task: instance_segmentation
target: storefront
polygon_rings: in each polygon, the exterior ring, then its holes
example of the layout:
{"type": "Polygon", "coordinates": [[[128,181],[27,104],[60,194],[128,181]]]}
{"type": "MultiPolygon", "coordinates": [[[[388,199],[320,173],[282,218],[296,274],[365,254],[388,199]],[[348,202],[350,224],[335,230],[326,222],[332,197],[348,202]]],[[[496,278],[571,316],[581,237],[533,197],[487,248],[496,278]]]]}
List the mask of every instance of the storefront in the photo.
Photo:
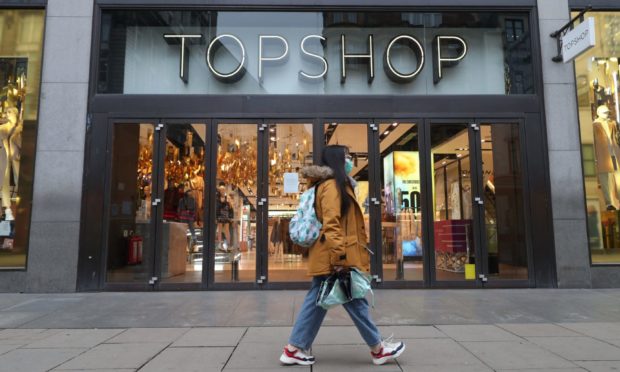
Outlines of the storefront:
{"type": "Polygon", "coordinates": [[[618,96],[620,89],[620,66],[617,61],[620,56],[620,4],[609,2],[584,3],[577,1],[571,3],[574,17],[581,11],[590,7],[584,16],[583,22],[589,23],[588,30],[596,34],[596,41],[590,49],[575,59],[575,70],[585,196],[585,208],[587,219],[588,245],[592,275],[602,281],[618,284],[617,279],[620,275],[620,238],[619,217],[620,201],[618,192],[620,183],[618,164],[620,153],[620,138],[618,134],[618,123],[620,116],[620,103],[618,96]]]}
{"type": "Polygon", "coordinates": [[[497,8],[408,8],[404,2],[390,7],[355,6],[318,8],[314,5],[274,8],[272,4],[259,5],[180,7],[175,5],[96,1],[89,116],[86,146],[78,290],[119,289],[214,289],[301,288],[307,285],[305,251],[291,243],[287,226],[308,183],[298,173],[303,166],[319,161],[322,147],[331,144],[347,145],[355,160],[358,202],[366,216],[374,282],[383,288],[426,287],[547,287],[555,285],[552,233],[547,227],[550,220],[546,156],[535,2],[521,1],[497,8]]]}
{"type": "Polygon", "coordinates": [[[45,21],[45,8],[40,4],[4,5],[0,4],[0,185],[0,271],[18,271],[26,269],[28,253],[33,187],[34,162],[37,133],[41,77],[43,40],[45,21]]]}

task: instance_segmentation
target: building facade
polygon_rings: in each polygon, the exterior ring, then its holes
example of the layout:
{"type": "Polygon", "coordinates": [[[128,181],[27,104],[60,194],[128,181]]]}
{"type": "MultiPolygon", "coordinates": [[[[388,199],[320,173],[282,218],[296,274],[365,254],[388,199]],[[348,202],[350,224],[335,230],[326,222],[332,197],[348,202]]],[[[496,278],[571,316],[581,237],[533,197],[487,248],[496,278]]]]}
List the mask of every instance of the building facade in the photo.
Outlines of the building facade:
{"type": "Polygon", "coordinates": [[[292,7],[288,2],[157,0],[0,1],[0,77],[4,81],[2,125],[5,174],[0,186],[3,214],[0,224],[0,291],[211,290],[305,288],[307,252],[289,239],[288,228],[302,192],[312,186],[298,173],[303,166],[319,162],[325,145],[346,145],[353,157],[357,200],[364,213],[374,283],[382,288],[617,287],[620,233],[616,211],[620,207],[615,178],[616,135],[618,63],[616,48],[614,4],[595,1],[585,16],[595,18],[597,45],[570,63],[554,62],[559,46],[551,36],[589,4],[562,0],[391,1],[374,4],[369,1],[306,2],[292,7]]]}

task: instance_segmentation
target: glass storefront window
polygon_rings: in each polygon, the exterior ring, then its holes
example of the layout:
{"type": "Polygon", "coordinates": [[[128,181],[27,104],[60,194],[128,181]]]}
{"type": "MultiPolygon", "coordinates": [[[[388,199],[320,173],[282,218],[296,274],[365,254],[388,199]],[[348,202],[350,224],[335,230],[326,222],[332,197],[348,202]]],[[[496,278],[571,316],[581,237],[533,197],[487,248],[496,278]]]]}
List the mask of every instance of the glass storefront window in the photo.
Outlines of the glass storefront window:
{"type": "Polygon", "coordinates": [[[45,15],[44,10],[20,10],[2,9],[0,13],[0,151],[0,198],[2,207],[0,211],[0,269],[25,269],[27,260],[27,245],[30,225],[35,149],[40,86],[43,35],[45,15]]]}
{"type": "Polygon", "coordinates": [[[476,94],[534,94],[534,89],[529,19],[526,13],[466,12],[415,13],[411,12],[252,12],[141,10],[103,11],[99,55],[97,89],[99,93],[130,94],[396,94],[415,95],[476,94]]]}
{"type": "Polygon", "coordinates": [[[620,57],[620,12],[590,12],[586,15],[595,19],[597,42],[595,46],[575,60],[575,65],[578,99],[580,127],[582,146],[582,158],[585,182],[587,225],[592,264],[620,264],[620,169],[620,128],[618,124],[620,117],[620,67],[618,61],[620,57]]]}

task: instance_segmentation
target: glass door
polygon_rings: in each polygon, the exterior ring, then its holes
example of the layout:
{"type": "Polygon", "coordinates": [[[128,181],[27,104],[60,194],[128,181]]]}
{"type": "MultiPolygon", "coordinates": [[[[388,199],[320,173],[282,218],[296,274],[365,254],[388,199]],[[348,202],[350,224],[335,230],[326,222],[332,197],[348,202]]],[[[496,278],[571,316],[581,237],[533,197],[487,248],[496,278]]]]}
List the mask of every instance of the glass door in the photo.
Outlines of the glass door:
{"type": "Polygon", "coordinates": [[[156,268],[157,256],[155,248],[156,236],[155,222],[157,200],[152,195],[157,195],[158,189],[157,178],[153,178],[153,171],[158,167],[157,150],[159,140],[156,134],[156,125],[151,122],[121,122],[112,124],[112,133],[108,147],[112,150],[109,165],[108,202],[106,210],[107,231],[106,248],[106,287],[150,289],[156,281],[156,268]]]}
{"type": "Polygon", "coordinates": [[[484,249],[484,275],[483,280],[492,282],[529,281],[529,258],[525,227],[524,168],[523,144],[520,121],[477,121],[476,146],[479,154],[478,169],[478,195],[482,202],[478,204],[480,211],[481,238],[484,249]]]}
{"type": "Polygon", "coordinates": [[[308,250],[292,243],[289,233],[289,224],[298,207],[300,195],[310,186],[307,180],[301,176],[300,171],[304,166],[312,165],[314,161],[313,140],[313,132],[314,126],[312,121],[290,121],[282,120],[269,123],[265,135],[268,149],[264,154],[268,156],[266,174],[267,194],[267,212],[266,227],[262,228],[265,233],[266,260],[268,272],[267,279],[270,283],[285,282],[308,282],[307,271],[308,250]]]}
{"type": "Polygon", "coordinates": [[[525,229],[524,166],[524,156],[522,150],[522,125],[517,121],[431,120],[429,124],[429,145],[431,163],[432,205],[432,226],[431,285],[467,286],[504,285],[522,285],[529,281],[530,257],[525,229]]]}
{"type": "Polygon", "coordinates": [[[210,263],[208,284],[218,286],[254,287],[257,280],[257,273],[261,272],[262,260],[259,244],[263,235],[261,231],[262,207],[264,203],[258,196],[262,193],[259,181],[259,174],[264,164],[258,161],[261,147],[259,137],[259,128],[263,133],[262,121],[219,120],[213,122],[210,161],[212,172],[208,172],[210,188],[210,198],[208,211],[205,220],[209,225],[209,236],[208,243],[204,248],[210,263]]]}
{"type": "Polygon", "coordinates": [[[164,126],[159,127],[160,142],[159,151],[159,164],[156,174],[160,187],[157,195],[158,201],[157,226],[158,272],[158,284],[165,287],[188,286],[201,286],[203,275],[203,264],[205,217],[205,174],[210,172],[211,168],[205,168],[205,153],[208,146],[209,136],[206,123],[196,122],[167,121],[164,126]]]}
{"type": "Polygon", "coordinates": [[[377,263],[381,272],[379,276],[385,282],[424,282],[424,243],[426,239],[423,233],[422,184],[422,177],[419,144],[420,125],[414,121],[396,121],[378,120],[377,125],[377,148],[373,152],[379,154],[377,166],[381,200],[380,215],[380,245],[381,249],[378,253],[377,263]]]}
{"type": "Polygon", "coordinates": [[[426,141],[429,145],[426,151],[430,153],[430,178],[432,194],[431,202],[432,208],[432,230],[430,255],[431,269],[431,284],[464,285],[478,286],[478,274],[484,273],[481,263],[481,247],[479,239],[478,204],[473,204],[478,196],[477,190],[476,167],[477,155],[475,150],[477,133],[470,125],[471,121],[434,120],[429,122],[429,137],[426,141]]]}

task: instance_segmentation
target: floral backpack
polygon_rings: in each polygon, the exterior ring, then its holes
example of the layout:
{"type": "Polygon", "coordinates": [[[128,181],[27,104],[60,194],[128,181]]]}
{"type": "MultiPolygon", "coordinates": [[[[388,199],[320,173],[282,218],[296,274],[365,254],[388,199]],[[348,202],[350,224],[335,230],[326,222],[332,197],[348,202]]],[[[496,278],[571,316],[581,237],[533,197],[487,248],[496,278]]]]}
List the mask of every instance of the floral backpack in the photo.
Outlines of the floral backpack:
{"type": "Polygon", "coordinates": [[[322,224],[317,217],[315,207],[315,202],[318,185],[317,183],[315,186],[307,190],[301,195],[298,209],[297,210],[289,225],[289,235],[294,244],[307,248],[311,247],[319,237],[322,228],[322,224]]]}

